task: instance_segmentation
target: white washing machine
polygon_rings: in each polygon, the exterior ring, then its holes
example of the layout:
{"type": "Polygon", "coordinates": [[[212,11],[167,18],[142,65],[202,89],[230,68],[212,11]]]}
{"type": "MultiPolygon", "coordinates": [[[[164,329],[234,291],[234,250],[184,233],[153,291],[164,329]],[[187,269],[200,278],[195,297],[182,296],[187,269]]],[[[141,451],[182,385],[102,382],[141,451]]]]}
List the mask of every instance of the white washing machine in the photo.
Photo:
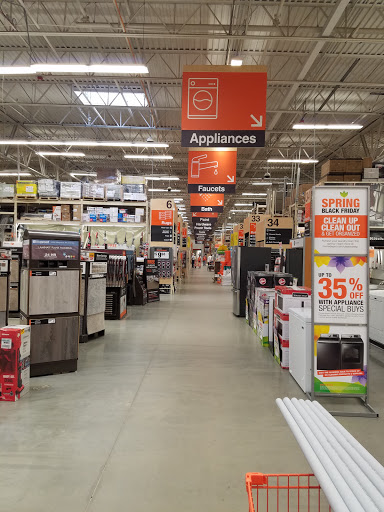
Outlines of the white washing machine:
{"type": "Polygon", "coordinates": [[[313,341],[312,336],[311,308],[291,308],[289,314],[289,364],[289,370],[292,376],[296,381],[304,392],[307,393],[311,391],[312,346],[313,341]]]}

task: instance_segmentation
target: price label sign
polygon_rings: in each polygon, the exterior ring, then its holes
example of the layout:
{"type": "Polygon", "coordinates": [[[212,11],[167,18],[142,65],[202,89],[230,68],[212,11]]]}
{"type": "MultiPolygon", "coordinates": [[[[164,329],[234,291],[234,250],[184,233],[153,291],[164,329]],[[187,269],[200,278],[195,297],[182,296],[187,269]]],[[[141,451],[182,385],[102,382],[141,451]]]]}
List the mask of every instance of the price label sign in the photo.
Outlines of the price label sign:
{"type": "Polygon", "coordinates": [[[313,312],[313,353],[314,357],[312,394],[319,395],[367,396],[368,358],[368,317],[369,303],[368,210],[369,188],[360,186],[352,187],[327,186],[313,188],[312,214],[313,232],[312,278],[313,286],[312,300],[313,312]]]}

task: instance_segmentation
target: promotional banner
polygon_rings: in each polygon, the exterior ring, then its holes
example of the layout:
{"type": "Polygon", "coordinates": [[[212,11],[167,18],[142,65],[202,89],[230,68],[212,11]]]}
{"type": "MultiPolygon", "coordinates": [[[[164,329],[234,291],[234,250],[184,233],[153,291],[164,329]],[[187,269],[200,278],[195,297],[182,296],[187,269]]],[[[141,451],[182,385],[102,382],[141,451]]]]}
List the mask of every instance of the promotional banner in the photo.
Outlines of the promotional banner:
{"type": "Polygon", "coordinates": [[[266,100],[267,82],[267,68],[263,66],[242,66],[238,68],[227,66],[208,66],[185,66],[183,72],[182,97],[182,147],[263,147],[265,143],[266,100]]]}
{"type": "Polygon", "coordinates": [[[314,227],[312,268],[313,290],[312,298],[314,331],[314,392],[318,394],[367,395],[368,327],[369,293],[368,220],[369,187],[313,187],[312,204],[312,223],[314,227]]]}
{"type": "Polygon", "coordinates": [[[188,175],[188,192],[193,193],[207,193],[211,192],[220,193],[235,193],[236,185],[236,172],[237,150],[233,148],[215,150],[205,148],[197,150],[193,149],[189,150],[188,175]]]}
{"type": "Polygon", "coordinates": [[[200,212],[207,213],[211,212],[222,213],[224,205],[224,194],[216,194],[201,193],[197,194],[190,194],[190,202],[191,212],[200,212]]]}

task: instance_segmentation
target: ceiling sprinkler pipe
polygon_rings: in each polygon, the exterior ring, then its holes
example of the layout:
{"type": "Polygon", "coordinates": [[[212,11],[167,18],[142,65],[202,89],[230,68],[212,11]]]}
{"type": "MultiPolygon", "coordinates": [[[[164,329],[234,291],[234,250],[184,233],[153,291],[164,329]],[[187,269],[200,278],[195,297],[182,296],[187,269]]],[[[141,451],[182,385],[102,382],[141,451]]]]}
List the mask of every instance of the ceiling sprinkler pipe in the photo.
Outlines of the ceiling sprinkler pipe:
{"type": "Polygon", "coordinates": [[[321,463],[310,444],[305,437],[289,410],[280,398],[276,399],[276,403],[288,424],[294,436],[312,469],[322,489],[326,495],[329,503],[334,512],[349,512],[349,509],[340,495],[328,473],[321,463]]]}

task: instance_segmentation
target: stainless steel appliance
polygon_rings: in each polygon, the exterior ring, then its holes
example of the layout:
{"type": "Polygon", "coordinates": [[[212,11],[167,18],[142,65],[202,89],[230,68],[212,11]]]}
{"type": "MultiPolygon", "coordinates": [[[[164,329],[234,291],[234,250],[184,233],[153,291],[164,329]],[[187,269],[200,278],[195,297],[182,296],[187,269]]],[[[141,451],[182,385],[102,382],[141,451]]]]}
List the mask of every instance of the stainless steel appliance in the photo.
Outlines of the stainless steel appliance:
{"type": "Polygon", "coordinates": [[[245,247],[232,247],[232,275],[233,297],[233,314],[237,316],[245,317],[245,304],[247,289],[247,275],[248,271],[264,271],[268,263],[269,266],[271,259],[271,249],[267,248],[245,247]]]}
{"type": "Polygon", "coordinates": [[[360,335],[342,335],[340,339],[340,358],[341,362],[340,365],[341,369],[358,369],[364,372],[364,343],[360,335]]]}
{"type": "Polygon", "coordinates": [[[317,342],[317,370],[340,370],[340,338],[338,334],[321,334],[317,342]]]}

